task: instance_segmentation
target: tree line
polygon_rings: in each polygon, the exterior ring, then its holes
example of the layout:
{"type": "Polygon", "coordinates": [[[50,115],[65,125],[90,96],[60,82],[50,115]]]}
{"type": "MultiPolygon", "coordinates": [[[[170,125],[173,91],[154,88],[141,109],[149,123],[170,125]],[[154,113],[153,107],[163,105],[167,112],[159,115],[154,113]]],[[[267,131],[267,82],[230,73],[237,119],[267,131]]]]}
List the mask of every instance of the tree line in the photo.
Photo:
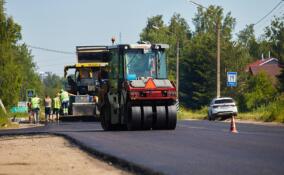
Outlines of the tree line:
{"type": "Polygon", "coordinates": [[[252,110],[271,101],[275,100],[284,89],[283,71],[278,78],[277,85],[273,86],[270,79],[267,75],[262,73],[253,77],[248,74],[245,69],[248,64],[261,58],[261,55],[270,52],[272,57],[277,58],[283,65],[284,57],[284,16],[276,17],[272,20],[270,25],[266,27],[261,37],[256,39],[253,28],[257,27],[252,24],[247,26],[237,34],[237,37],[233,37],[233,33],[236,22],[236,18],[233,17],[230,12],[225,14],[223,8],[219,6],[209,6],[208,9],[197,7],[197,12],[191,21],[194,25],[194,29],[190,28],[186,20],[177,13],[173,14],[168,24],[165,23],[162,15],[158,15],[148,18],[147,23],[140,35],[140,40],[156,43],[167,43],[171,45],[168,51],[168,66],[170,79],[175,81],[176,69],[176,44],[179,43],[180,57],[180,101],[185,106],[194,109],[199,109],[204,106],[207,106],[212,98],[216,97],[216,49],[217,41],[216,30],[217,22],[219,22],[220,31],[221,35],[220,39],[221,47],[221,96],[233,96],[238,102],[242,111],[252,110]],[[226,72],[238,72],[238,86],[234,88],[228,88],[226,84],[226,72]]]}
{"type": "Polygon", "coordinates": [[[15,22],[11,16],[6,16],[4,8],[5,2],[4,0],[0,0],[0,98],[3,102],[9,109],[12,105],[16,105],[18,101],[26,100],[26,89],[34,89],[39,96],[43,97],[45,94],[50,95],[55,95],[56,91],[62,87],[62,78],[53,74],[49,74],[42,82],[37,71],[36,63],[33,61],[33,57],[31,52],[26,44],[19,44],[19,42],[22,38],[21,31],[21,26],[15,22]]]}
{"type": "MultiPolygon", "coordinates": [[[[198,8],[196,13],[191,22],[194,24],[194,30],[190,28],[187,21],[178,13],[173,14],[168,24],[165,23],[162,15],[158,15],[148,18],[146,25],[140,34],[140,39],[144,41],[149,41],[153,43],[167,43],[171,46],[167,52],[169,58],[168,62],[169,78],[175,82],[176,66],[176,47],[178,42],[180,57],[180,99],[182,104],[187,107],[194,109],[199,109],[209,104],[210,100],[216,96],[216,24],[219,23],[221,34],[220,42],[221,44],[221,96],[232,96],[238,101],[240,109],[244,111],[252,110],[276,100],[284,89],[284,71],[279,76],[276,86],[272,84],[271,80],[266,74],[262,73],[256,76],[250,76],[245,70],[246,65],[256,60],[261,58],[261,55],[270,52],[272,57],[278,58],[282,66],[284,63],[284,16],[276,17],[272,20],[270,25],[265,28],[261,37],[256,38],[254,32],[254,24],[248,25],[238,33],[236,37],[233,37],[236,20],[230,12],[225,14],[223,8],[219,6],[209,6],[208,9],[198,8]],[[226,72],[233,71],[238,72],[238,87],[229,89],[226,85],[226,72]]],[[[20,100],[25,100],[25,95],[26,89],[35,89],[37,93],[41,96],[47,95],[54,96],[58,90],[62,87],[63,78],[53,74],[49,74],[42,82],[36,70],[37,68],[30,50],[26,44],[18,44],[21,39],[21,26],[14,22],[13,18],[5,14],[4,7],[4,0],[0,0],[0,97],[5,105],[9,106],[14,105],[20,100]]]]}

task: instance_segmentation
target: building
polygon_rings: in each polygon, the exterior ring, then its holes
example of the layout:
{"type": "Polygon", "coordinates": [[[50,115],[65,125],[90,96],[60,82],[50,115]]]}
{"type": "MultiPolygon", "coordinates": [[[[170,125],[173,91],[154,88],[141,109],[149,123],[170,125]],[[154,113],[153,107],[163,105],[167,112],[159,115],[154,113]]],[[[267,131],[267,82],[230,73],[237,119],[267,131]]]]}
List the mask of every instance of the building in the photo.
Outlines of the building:
{"type": "Polygon", "coordinates": [[[281,72],[281,67],[277,58],[268,58],[264,59],[258,60],[246,66],[246,72],[249,72],[252,76],[256,75],[260,72],[265,72],[272,80],[275,83],[277,77],[281,72]]]}

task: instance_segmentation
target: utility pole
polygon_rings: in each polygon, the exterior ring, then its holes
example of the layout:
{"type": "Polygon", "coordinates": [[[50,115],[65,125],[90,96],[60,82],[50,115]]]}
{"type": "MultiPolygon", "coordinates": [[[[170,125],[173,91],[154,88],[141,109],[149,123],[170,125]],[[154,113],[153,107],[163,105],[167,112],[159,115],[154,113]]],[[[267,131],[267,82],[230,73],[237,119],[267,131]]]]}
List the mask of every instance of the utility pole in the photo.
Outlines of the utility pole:
{"type": "Polygon", "coordinates": [[[217,18],[216,22],[217,38],[217,56],[216,54],[217,62],[217,90],[216,95],[217,93],[217,98],[221,96],[220,91],[220,86],[221,88],[220,83],[221,85],[220,80],[220,32],[219,21],[217,18]]]}
{"type": "Polygon", "coordinates": [[[177,41],[176,46],[177,44],[176,53],[176,92],[177,94],[176,93],[178,101],[179,99],[179,40],[177,36],[177,40],[176,43],[177,41]]]}

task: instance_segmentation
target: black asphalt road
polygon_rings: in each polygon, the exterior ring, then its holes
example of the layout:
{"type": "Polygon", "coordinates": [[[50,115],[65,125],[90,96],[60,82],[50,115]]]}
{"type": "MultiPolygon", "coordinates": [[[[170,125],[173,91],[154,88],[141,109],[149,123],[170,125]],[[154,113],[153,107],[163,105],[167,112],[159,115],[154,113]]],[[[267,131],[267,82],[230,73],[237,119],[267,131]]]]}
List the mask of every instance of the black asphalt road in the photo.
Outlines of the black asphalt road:
{"type": "Polygon", "coordinates": [[[178,122],[177,129],[172,131],[139,131],[103,132],[98,122],[76,122],[62,122],[59,124],[50,124],[40,128],[17,130],[1,131],[0,136],[10,134],[44,133],[59,134],[64,135],[79,143],[89,150],[116,157],[126,162],[130,162],[140,167],[164,174],[180,175],[203,174],[229,175],[239,174],[244,175],[249,174],[253,174],[257,175],[266,174],[270,175],[275,174],[284,175],[284,126],[265,126],[250,124],[237,124],[239,134],[233,134],[229,132],[229,123],[221,122],[197,121],[182,121],[178,122]]]}

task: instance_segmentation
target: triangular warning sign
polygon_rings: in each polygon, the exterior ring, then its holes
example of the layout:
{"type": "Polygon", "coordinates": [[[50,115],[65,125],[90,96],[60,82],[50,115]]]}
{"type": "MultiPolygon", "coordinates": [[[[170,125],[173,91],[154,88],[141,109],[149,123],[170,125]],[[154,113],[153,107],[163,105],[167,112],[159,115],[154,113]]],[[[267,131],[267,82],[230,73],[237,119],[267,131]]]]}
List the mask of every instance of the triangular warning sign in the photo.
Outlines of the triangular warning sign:
{"type": "Polygon", "coordinates": [[[151,89],[156,88],[156,87],[151,77],[149,80],[148,78],[148,82],[147,80],[145,87],[147,89],[151,89]]]}

